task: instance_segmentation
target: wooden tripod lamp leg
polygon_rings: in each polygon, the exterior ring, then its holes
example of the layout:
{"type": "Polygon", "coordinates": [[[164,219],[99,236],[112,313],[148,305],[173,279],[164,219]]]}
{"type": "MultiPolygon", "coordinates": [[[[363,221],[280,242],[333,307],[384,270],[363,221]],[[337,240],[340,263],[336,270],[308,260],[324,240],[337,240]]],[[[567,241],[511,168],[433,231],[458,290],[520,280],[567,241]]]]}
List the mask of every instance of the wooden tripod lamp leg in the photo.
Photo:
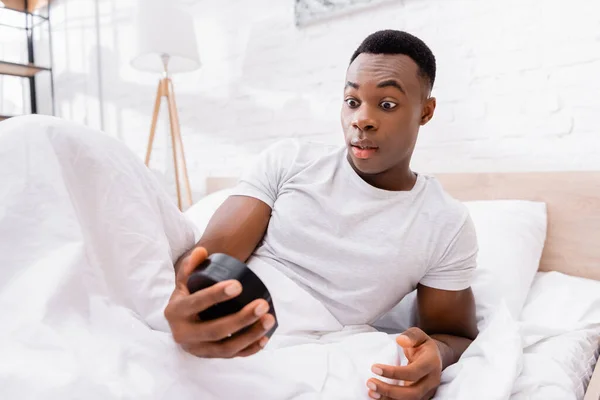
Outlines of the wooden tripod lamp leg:
{"type": "Polygon", "coordinates": [[[157,122],[160,110],[161,101],[164,91],[162,79],[158,85],[153,114],[150,132],[148,144],[145,161],[146,166],[149,166],[150,159],[155,135],[157,122]]]}
{"type": "Polygon", "coordinates": [[[175,134],[175,138],[178,144],[178,151],[180,158],[184,183],[186,190],[188,207],[193,204],[191,189],[187,169],[185,154],[180,129],[180,124],[176,104],[174,89],[171,79],[169,80],[168,94],[169,110],[175,122],[172,126],[173,126],[172,130],[175,134]]]}
{"type": "Polygon", "coordinates": [[[171,136],[173,156],[174,162],[174,168],[176,185],[178,205],[178,209],[182,210],[181,191],[180,187],[179,172],[179,167],[177,147],[176,120],[171,105],[171,97],[167,91],[167,96],[169,107],[169,115],[171,136]]]}

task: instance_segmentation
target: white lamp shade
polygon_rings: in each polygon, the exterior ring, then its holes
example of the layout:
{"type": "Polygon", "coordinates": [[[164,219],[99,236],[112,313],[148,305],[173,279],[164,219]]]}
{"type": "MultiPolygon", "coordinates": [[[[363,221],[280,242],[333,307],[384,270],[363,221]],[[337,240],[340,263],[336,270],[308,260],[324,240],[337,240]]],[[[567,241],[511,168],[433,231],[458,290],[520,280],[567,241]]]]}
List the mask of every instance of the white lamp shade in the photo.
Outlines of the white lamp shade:
{"type": "Polygon", "coordinates": [[[186,72],[195,70],[200,67],[200,61],[198,51],[193,19],[190,13],[173,5],[173,0],[139,0],[136,22],[137,38],[137,52],[130,62],[134,68],[144,71],[155,72],[164,72],[164,67],[162,56],[167,54],[169,58],[168,68],[169,72],[186,72]]]}

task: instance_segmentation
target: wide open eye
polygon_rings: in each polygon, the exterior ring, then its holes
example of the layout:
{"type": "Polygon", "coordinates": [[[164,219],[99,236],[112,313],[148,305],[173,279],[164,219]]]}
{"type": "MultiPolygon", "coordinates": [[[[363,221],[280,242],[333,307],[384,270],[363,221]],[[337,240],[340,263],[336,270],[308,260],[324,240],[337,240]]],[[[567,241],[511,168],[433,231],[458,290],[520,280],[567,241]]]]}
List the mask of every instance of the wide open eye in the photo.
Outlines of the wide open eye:
{"type": "Polygon", "coordinates": [[[356,99],[352,98],[349,98],[345,100],[346,104],[351,108],[357,108],[360,104],[356,99]]]}
{"type": "Polygon", "coordinates": [[[397,104],[393,102],[389,101],[385,101],[380,103],[380,107],[384,109],[385,110],[392,110],[397,107],[397,104]]]}

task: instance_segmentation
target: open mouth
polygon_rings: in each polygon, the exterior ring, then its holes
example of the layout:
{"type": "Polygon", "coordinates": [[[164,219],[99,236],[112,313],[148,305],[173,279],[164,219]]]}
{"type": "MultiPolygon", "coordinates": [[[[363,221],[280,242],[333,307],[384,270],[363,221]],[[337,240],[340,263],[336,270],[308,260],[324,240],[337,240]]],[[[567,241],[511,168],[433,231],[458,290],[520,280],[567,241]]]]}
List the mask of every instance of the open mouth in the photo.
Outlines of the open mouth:
{"type": "Polygon", "coordinates": [[[353,153],[356,158],[363,159],[367,159],[373,157],[378,150],[378,148],[376,147],[367,146],[351,145],[351,148],[353,153]]]}
{"type": "Polygon", "coordinates": [[[352,145],[352,147],[355,147],[362,150],[367,150],[371,149],[372,150],[376,150],[377,148],[376,146],[372,146],[356,145],[352,145]]]}

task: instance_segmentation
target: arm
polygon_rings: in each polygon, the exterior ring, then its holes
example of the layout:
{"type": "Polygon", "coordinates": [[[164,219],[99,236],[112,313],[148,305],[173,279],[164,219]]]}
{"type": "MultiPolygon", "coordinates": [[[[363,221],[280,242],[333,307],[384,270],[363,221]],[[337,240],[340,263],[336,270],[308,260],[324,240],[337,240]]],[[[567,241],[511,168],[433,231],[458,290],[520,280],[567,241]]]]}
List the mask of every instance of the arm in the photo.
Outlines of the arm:
{"type": "Polygon", "coordinates": [[[396,386],[385,383],[377,379],[372,379],[367,382],[371,398],[400,399],[430,399],[435,393],[440,383],[442,370],[452,364],[456,363],[478,333],[475,316],[475,305],[471,288],[459,291],[451,291],[435,289],[420,284],[417,289],[418,327],[410,328],[397,337],[397,342],[403,349],[408,361],[408,366],[391,366],[376,364],[372,369],[375,374],[388,378],[405,381],[405,386],[396,386]]]}
{"type": "Polygon", "coordinates": [[[472,221],[468,214],[456,232],[438,260],[435,267],[430,270],[417,287],[417,326],[434,340],[439,348],[442,360],[443,369],[452,364],[456,363],[465,350],[476,337],[478,333],[475,311],[475,301],[470,285],[475,268],[478,248],[476,232],[472,221]]]}
{"type": "Polygon", "coordinates": [[[367,384],[372,398],[401,399],[430,399],[435,393],[440,383],[443,369],[457,362],[461,356],[478,334],[475,312],[475,303],[470,284],[476,263],[477,245],[475,230],[469,217],[458,228],[447,246],[443,248],[434,265],[421,280],[417,287],[417,326],[409,329],[397,337],[396,341],[403,349],[408,361],[407,366],[389,366],[377,364],[372,367],[373,373],[389,378],[409,382],[404,386],[393,386],[376,379],[369,380],[367,384]]]}
{"type": "Polygon", "coordinates": [[[223,252],[244,261],[249,257],[263,236],[269,221],[271,209],[268,205],[254,198],[243,196],[232,196],[216,211],[198,244],[179,259],[175,265],[176,275],[176,286],[164,313],[169,323],[174,340],[190,353],[201,357],[218,358],[226,358],[253,355],[266,345],[268,339],[263,335],[271,329],[275,321],[269,310],[268,303],[262,299],[253,301],[237,313],[211,321],[200,321],[197,316],[202,311],[216,304],[238,296],[243,289],[238,281],[227,281],[216,284],[209,288],[190,294],[187,288],[187,281],[189,276],[197,266],[205,260],[209,253],[223,252]]]}
{"type": "MultiPolygon", "coordinates": [[[[205,231],[196,246],[205,248],[209,254],[218,253],[224,253],[236,258],[243,262],[247,260],[263,237],[271,215],[271,207],[256,198],[244,196],[231,196],[219,207],[211,219],[205,231]]],[[[182,260],[190,254],[193,249],[186,252],[175,265],[175,273],[179,270],[182,260]]]]}
{"type": "Polygon", "coordinates": [[[417,289],[418,321],[418,327],[436,341],[440,350],[443,369],[452,364],[456,363],[465,350],[476,337],[478,332],[475,314],[475,305],[473,293],[470,288],[460,291],[450,291],[434,289],[420,284],[417,289]]]}
{"type": "Polygon", "coordinates": [[[199,320],[198,313],[216,304],[238,296],[243,289],[238,281],[227,281],[218,283],[209,288],[190,294],[187,288],[187,279],[191,273],[209,254],[218,252],[227,254],[245,262],[251,255],[264,236],[270,219],[272,209],[278,196],[280,187],[295,149],[293,142],[284,142],[276,145],[263,152],[255,166],[246,170],[234,192],[214,214],[197,245],[178,260],[175,266],[177,281],[176,287],[165,310],[165,315],[170,325],[174,339],[188,352],[203,357],[232,357],[252,355],[266,345],[268,339],[264,336],[272,327],[275,322],[273,315],[268,314],[269,304],[263,299],[255,300],[236,313],[219,319],[208,321],[199,320]]]}
{"type": "MultiPolygon", "coordinates": [[[[276,143],[262,152],[254,166],[244,172],[234,191],[234,195],[230,196],[215,212],[196,247],[204,247],[209,254],[220,252],[227,254],[245,262],[250,256],[263,237],[270,219],[272,209],[278,196],[280,187],[298,150],[297,142],[293,140],[285,140],[276,143]]],[[[175,265],[176,273],[179,265],[175,265]]],[[[186,258],[187,252],[181,259],[186,258]]]]}
{"type": "Polygon", "coordinates": [[[270,305],[263,299],[254,300],[237,313],[210,321],[199,321],[198,313],[216,304],[238,296],[243,289],[239,281],[227,281],[218,283],[209,288],[190,294],[187,288],[187,280],[192,271],[211,253],[224,253],[246,262],[262,239],[266,231],[271,215],[272,209],[298,150],[296,141],[285,140],[277,143],[264,150],[253,167],[246,169],[234,191],[234,195],[229,197],[214,214],[197,245],[178,260],[175,266],[177,284],[165,311],[175,341],[190,353],[203,357],[234,357],[254,354],[266,345],[268,339],[264,335],[271,329],[275,322],[273,315],[268,313],[270,305]]]}

